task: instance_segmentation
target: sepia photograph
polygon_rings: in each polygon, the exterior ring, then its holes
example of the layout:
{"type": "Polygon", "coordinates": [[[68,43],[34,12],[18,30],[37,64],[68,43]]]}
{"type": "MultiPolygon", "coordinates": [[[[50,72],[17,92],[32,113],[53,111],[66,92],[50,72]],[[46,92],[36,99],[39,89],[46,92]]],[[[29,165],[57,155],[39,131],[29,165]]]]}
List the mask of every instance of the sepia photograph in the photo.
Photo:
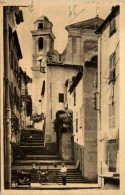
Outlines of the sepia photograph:
{"type": "Polygon", "coordinates": [[[48,194],[85,194],[93,192],[93,194],[125,194],[119,190],[124,187],[125,167],[124,169],[125,153],[124,143],[125,135],[124,128],[125,112],[124,93],[125,85],[122,81],[125,74],[124,62],[125,40],[124,36],[125,7],[124,2],[118,1],[43,1],[0,1],[0,77],[1,82],[0,86],[1,146],[1,186],[2,194],[42,194],[45,192],[48,194]],[[123,86],[121,90],[121,83],[123,86]]]}

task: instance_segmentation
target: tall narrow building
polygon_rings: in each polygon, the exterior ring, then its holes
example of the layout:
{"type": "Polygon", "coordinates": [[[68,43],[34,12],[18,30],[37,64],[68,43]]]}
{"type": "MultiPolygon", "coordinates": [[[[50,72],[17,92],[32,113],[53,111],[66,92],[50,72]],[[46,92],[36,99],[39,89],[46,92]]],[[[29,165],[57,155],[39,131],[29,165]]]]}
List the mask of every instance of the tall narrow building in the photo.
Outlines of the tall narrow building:
{"type": "MultiPolygon", "coordinates": [[[[33,60],[32,69],[33,77],[32,75],[33,80],[32,87],[32,92],[33,110],[33,114],[37,119],[38,115],[40,117],[43,111],[42,106],[41,97],[42,87],[43,81],[45,85],[46,84],[45,79],[46,81],[46,74],[45,74],[47,55],[50,50],[53,50],[54,41],[55,37],[52,31],[52,28],[53,24],[49,21],[47,17],[43,16],[40,16],[34,23],[34,29],[35,30],[31,31],[33,40],[33,60]]],[[[38,119],[37,123],[35,123],[35,127],[41,129],[42,129],[43,124],[42,121],[38,119]]]]}

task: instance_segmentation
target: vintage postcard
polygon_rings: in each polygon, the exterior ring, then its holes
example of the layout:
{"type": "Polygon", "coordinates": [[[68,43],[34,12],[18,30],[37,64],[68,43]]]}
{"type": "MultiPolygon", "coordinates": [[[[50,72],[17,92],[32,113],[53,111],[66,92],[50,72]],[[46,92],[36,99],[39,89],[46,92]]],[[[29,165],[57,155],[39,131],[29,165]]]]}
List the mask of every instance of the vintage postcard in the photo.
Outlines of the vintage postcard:
{"type": "Polygon", "coordinates": [[[0,1],[0,82],[1,150],[1,194],[90,194],[125,194],[125,133],[124,129],[125,117],[125,85],[124,81],[125,69],[124,61],[125,41],[125,5],[123,1],[45,1],[33,1],[0,1]]]}

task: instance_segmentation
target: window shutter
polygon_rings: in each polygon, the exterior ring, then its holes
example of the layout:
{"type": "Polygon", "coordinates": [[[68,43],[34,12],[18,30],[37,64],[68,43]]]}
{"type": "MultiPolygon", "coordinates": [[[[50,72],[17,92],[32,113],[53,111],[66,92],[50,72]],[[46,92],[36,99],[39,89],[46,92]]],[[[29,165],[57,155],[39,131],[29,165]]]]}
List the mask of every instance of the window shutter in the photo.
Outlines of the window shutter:
{"type": "Polygon", "coordinates": [[[78,132],[78,117],[76,120],[76,132],[78,132]]]}
{"type": "Polygon", "coordinates": [[[115,103],[113,101],[112,108],[112,127],[115,127],[115,103]]]}
{"type": "Polygon", "coordinates": [[[110,105],[109,103],[109,117],[113,116],[112,115],[111,103],[110,105]]]}
{"type": "Polygon", "coordinates": [[[111,128],[112,124],[112,117],[111,119],[112,113],[112,104],[109,104],[109,128],[111,128]]]}
{"type": "Polygon", "coordinates": [[[114,52],[113,55],[113,67],[115,67],[116,63],[116,52],[114,52]]]}
{"type": "Polygon", "coordinates": [[[109,33],[110,37],[116,30],[116,21],[114,17],[110,22],[109,33]]]}
{"type": "Polygon", "coordinates": [[[116,54],[114,51],[114,53],[110,55],[109,60],[109,85],[113,80],[114,82],[115,76],[115,72],[116,58],[116,54]]]}
{"type": "Polygon", "coordinates": [[[115,18],[113,18],[112,23],[113,23],[113,27],[112,27],[114,31],[116,28],[116,22],[115,18]]]}

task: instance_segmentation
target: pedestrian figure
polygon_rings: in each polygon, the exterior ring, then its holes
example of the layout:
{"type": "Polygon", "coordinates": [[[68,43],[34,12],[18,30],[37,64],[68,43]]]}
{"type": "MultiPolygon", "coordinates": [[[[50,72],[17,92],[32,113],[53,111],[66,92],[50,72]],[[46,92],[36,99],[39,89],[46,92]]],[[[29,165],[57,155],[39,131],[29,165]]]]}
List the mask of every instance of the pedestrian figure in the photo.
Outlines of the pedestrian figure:
{"type": "Polygon", "coordinates": [[[62,179],[63,185],[66,185],[66,180],[67,168],[66,168],[64,163],[62,163],[62,167],[60,171],[62,174],[62,179]]]}
{"type": "Polygon", "coordinates": [[[54,167],[57,167],[57,163],[55,161],[54,163],[54,167]]]}
{"type": "Polygon", "coordinates": [[[35,170],[35,163],[33,162],[32,166],[32,170],[35,170]]]}
{"type": "Polygon", "coordinates": [[[29,138],[29,142],[32,142],[32,136],[30,134],[29,138]]]}

